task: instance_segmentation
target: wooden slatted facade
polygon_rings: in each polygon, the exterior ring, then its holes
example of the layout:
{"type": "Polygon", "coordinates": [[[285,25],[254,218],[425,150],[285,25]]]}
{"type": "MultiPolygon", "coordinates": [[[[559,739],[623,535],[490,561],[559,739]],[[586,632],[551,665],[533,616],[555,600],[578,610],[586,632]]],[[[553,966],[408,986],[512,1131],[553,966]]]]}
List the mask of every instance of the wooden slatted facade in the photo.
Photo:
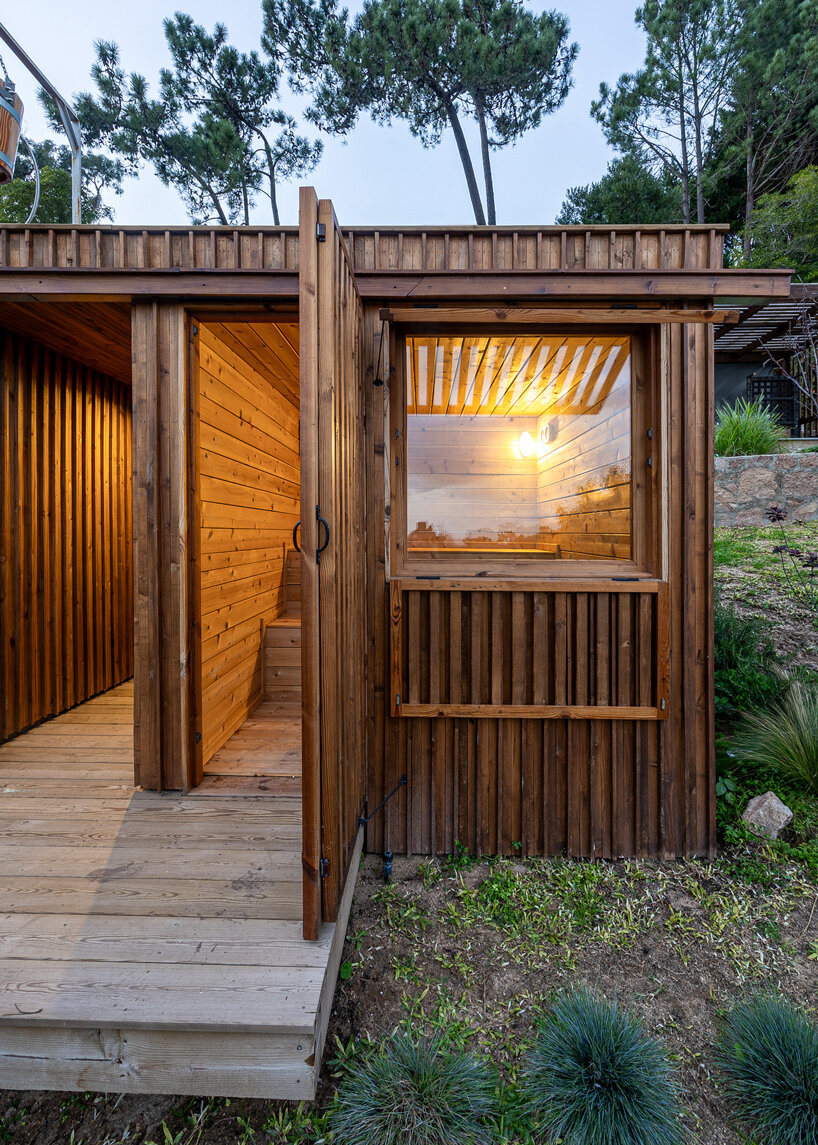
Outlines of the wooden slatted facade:
{"type": "MultiPolygon", "coordinates": [[[[253,704],[263,664],[209,659],[202,643],[223,609],[251,608],[242,591],[255,585],[265,600],[253,623],[275,614],[286,552],[281,541],[297,513],[279,473],[268,489],[252,419],[276,398],[235,384],[222,408],[235,427],[225,438],[190,379],[215,352],[196,324],[232,344],[219,369],[264,376],[254,323],[290,322],[289,347],[298,349],[298,390],[282,400],[278,433],[291,433],[298,404],[300,477],[305,898],[331,918],[362,804],[374,808],[406,772],[408,783],[368,825],[366,847],[423,853],[450,849],[456,840],[475,850],[625,854],[710,852],[714,844],[710,646],[712,323],[730,320],[730,299],[784,296],[787,272],[722,270],[723,227],[338,229],[329,207],[304,190],[300,228],[6,228],[0,231],[0,324],[30,335],[41,316],[43,346],[87,346],[87,358],[134,385],[135,724],[137,777],[147,788],[187,788],[198,781],[205,756],[253,704]],[[566,427],[550,473],[533,484],[536,512],[571,515],[574,533],[588,534],[594,521],[585,496],[608,490],[598,541],[561,542],[541,560],[531,553],[467,569],[457,556],[438,554],[428,570],[406,544],[404,421],[408,413],[437,414],[433,390],[407,407],[402,349],[408,338],[424,339],[433,358],[446,335],[466,325],[469,337],[497,336],[506,345],[557,332],[568,346],[590,335],[611,348],[629,340],[633,377],[614,388],[617,473],[577,496],[566,491],[596,436],[566,427]],[[282,497],[279,546],[271,555],[240,553],[221,570],[203,542],[202,513],[217,513],[216,529],[237,529],[241,482],[257,507],[282,497]],[[247,693],[215,732],[219,709],[240,683],[247,693]],[[330,541],[320,563],[313,555],[326,536],[315,507],[329,523],[330,541]],[[358,765],[358,738],[365,743],[366,782],[358,765]],[[129,315],[133,352],[122,353],[129,315]],[[329,857],[333,875],[322,882],[319,867],[329,857]]],[[[495,413],[514,415],[515,389],[499,392],[503,375],[494,372],[495,413]]],[[[593,405],[587,387],[556,413],[582,419],[593,405]]],[[[480,417],[463,394],[462,412],[480,417]]]]}
{"type": "Polygon", "coordinates": [[[0,705],[0,742],[128,679],[133,673],[133,582],[131,462],[131,407],[129,387],[84,364],[0,328],[0,673],[3,683],[0,705]]]}
{"type": "MultiPolygon", "coordinates": [[[[204,886],[178,911],[183,943],[167,978],[167,1005],[135,1017],[124,994],[97,999],[77,953],[59,945],[73,991],[49,986],[41,1008],[0,1020],[0,1085],[20,1084],[15,1047],[36,1028],[38,1085],[189,1091],[289,1098],[314,1093],[360,852],[449,853],[457,842],[476,853],[591,856],[710,855],[715,846],[712,614],[713,324],[736,320],[732,307],[788,295],[789,272],[723,270],[724,227],[339,229],[329,201],[301,188],[299,228],[0,227],[0,742],[0,766],[54,809],[49,823],[25,822],[27,881],[35,878],[40,847],[85,848],[84,828],[69,821],[73,782],[91,792],[116,777],[125,817],[108,817],[110,855],[66,882],[64,920],[96,939],[100,912],[153,917],[165,891],[150,847],[165,846],[177,878],[204,886]],[[219,1012],[201,1026],[183,948],[230,984],[230,1027],[219,1012]],[[263,919],[233,976],[231,922],[263,919]],[[131,684],[20,738],[16,733],[134,675],[131,684]],[[86,721],[102,723],[120,708],[114,738],[81,747],[86,721]],[[264,889],[237,869],[242,843],[263,857],[264,889]],[[151,1054],[168,1055],[167,1079],[132,1066],[151,1054]],[[115,863],[124,818],[129,866],[115,863]]],[[[173,963],[178,920],[164,920],[159,947],[136,943],[153,982],[152,958],[173,963]]],[[[112,982],[134,948],[121,925],[105,948],[112,982]]],[[[39,999],[45,980],[34,966],[26,985],[15,962],[11,989],[39,999]]],[[[28,912],[25,895],[9,911],[28,912]]]]}

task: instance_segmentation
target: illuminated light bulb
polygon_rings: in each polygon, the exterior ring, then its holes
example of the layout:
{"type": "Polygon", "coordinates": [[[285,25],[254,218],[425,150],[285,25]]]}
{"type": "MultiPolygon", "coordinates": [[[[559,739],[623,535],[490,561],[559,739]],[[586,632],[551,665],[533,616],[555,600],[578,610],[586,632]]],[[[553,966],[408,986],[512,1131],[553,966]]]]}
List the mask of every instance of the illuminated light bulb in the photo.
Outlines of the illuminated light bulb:
{"type": "Polygon", "coordinates": [[[535,451],[535,442],[530,432],[524,431],[520,436],[518,443],[519,452],[523,458],[531,457],[535,451]]]}

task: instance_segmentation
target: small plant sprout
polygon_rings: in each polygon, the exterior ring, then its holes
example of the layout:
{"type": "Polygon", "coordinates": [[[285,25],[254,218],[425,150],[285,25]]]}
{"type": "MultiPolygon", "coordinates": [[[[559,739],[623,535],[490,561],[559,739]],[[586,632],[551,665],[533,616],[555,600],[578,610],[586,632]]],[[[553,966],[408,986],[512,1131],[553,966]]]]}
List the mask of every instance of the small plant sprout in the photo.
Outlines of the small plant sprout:
{"type": "Polygon", "coordinates": [[[337,1104],[330,1117],[334,1145],[487,1145],[491,1138],[490,1119],[494,1114],[496,1079],[486,1064],[446,1044],[442,1036],[419,1040],[397,1031],[384,1041],[378,1052],[352,1063],[338,1091],[337,1104]]]}
{"type": "Polygon", "coordinates": [[[680,1145],[683,1139],[678,1114],[678,1094],[671,1066],[660,1041],[646,1034],[638,1018],[618,1006],[582,988],[557,995],[541,1026],[524,1074],[529,1111],[549,1141],[559,1141],[564,1145],[680,1145]]]}
{"type": "Polygon", "coordinates": [[[779,556],[784,577],[793,596],[803,605],[818,616],[818,552],[811,550],[804,550],[791,543],[784,523],[788,515],[786,510],[776,505],[770,505],[765,512],[765,516],[770,523],[778,525],[783,543],[773,546],[773,553],[779,556]]]}
{"type": "Polygon", "coordinates": [[[726,1094],[732,1101],[740,1122],[759,1145],[814,1145],[818,1138],[818,1028],[799,1010],[782,998],[769,994],[762,994],[736,1004],[723,1021],[717,1046],[717,1059],[721,1069],[726,1094]]]}

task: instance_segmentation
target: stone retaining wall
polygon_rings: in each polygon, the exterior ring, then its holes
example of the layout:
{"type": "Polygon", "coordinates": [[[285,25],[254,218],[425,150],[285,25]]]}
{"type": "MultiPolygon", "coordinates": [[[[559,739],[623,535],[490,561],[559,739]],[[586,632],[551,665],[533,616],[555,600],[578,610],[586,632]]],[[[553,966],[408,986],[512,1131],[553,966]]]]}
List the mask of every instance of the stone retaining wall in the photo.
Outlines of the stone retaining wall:
{"type": "Polygon", "coordinates": [[[818,520],[818,453],[785,453],[787,454],[734,457],[715,457],[715,526],[749,525],[756,526],[766,524],[763,512],[769,505],[775,504],[787,510],[789,520],[818,520]]]}

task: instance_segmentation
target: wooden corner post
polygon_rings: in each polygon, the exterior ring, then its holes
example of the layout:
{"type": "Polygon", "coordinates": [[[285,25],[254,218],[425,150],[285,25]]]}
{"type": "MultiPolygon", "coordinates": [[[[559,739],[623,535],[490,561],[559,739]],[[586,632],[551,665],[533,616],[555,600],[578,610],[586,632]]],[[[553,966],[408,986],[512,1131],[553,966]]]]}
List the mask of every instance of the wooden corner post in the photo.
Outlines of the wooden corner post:
{"type": "Polygon", "coordinates": [[[133,413],[134,434],[133,468],[134,614],[134,728],[135,782],[150,790],[186,790],[190,787],[188,726],[189,698],[187,588],[187,474],[188,381],[184,307],[179,303],[135,302],[132,308],[133,413]]]}

